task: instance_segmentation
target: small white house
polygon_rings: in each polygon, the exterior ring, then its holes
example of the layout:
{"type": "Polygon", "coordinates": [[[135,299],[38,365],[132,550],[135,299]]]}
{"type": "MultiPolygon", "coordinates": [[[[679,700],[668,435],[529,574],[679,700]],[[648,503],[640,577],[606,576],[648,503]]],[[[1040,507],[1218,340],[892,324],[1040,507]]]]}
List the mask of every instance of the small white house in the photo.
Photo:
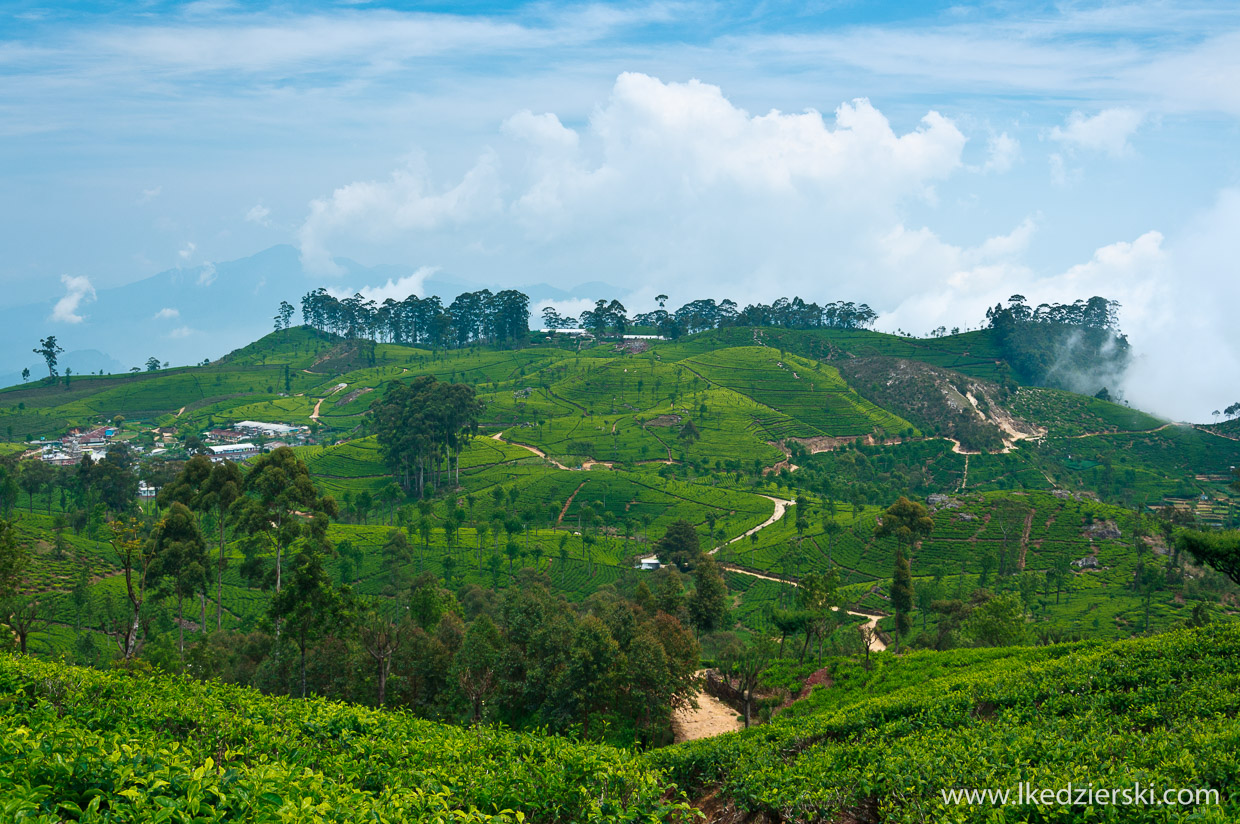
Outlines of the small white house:
{"type": "Polygon", "coordinates": [[[643,570],[657,570],[661,568],[661,563],[657,557],[658,556],[651,555],[640,559],[634,567],[643,570]]]}

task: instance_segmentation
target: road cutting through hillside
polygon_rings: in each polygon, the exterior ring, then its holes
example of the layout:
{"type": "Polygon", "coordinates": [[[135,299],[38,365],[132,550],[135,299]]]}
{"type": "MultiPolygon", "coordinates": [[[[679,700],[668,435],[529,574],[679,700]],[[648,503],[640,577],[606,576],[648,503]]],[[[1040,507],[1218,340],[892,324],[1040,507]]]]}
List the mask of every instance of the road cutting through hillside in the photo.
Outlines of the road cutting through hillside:
{"type": "Polygon", "coordinates": [[[774,513],[766,521],[723,544],[712,549],[709,554],[715,554],[723,547],[741,540],[773,524],[782,518],[787,510],[794,502],[765,495],[758,495],[774,503],[774,513]]]}

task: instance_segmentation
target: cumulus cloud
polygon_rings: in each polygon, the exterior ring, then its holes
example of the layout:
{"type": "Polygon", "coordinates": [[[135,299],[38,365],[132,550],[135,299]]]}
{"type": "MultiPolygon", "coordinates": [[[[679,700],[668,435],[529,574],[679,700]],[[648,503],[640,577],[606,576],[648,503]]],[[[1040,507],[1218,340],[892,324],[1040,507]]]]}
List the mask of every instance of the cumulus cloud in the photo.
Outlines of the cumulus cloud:
{"type": "Polygon", "coordinates": [[[1131,151],[1129,140],[1144,120],[1144,113],[1128,108],[1111,108],[1100,111],[1097,115],[1089,116],[1079,111],[1072,112],[1063,127],[1055,126],[1049,131],[1049,138],[1071,148],[1105,153],[1112,157],[1120,157],[1131,151]]]}
{"type": "Polygon", "coordinates": [[[828,257],[833,272],[860,275],[874,248],[899,220],[899,206],[908,199],[933,202],[935,184],[959,170],[966,138],[950,119],[930,110],[913,129],[901,133],[865,98],[839,105],[830,118],[814,110],[752,114],[728,101],[719,87],[696,81],[670,84],[644,74],[619,75],[608,99],[580,129],[568,128],[552,113],[518,112],[502,123],[497,136],[507,141],[485,150],[457,181],[435,181],[421,162],[406,163],[386,180],[349,183],[312,203],[299,235],[303,264],[315,274],[340,274],[332,250],[412,256],[456,269],[518,268],[564,282],[594,279],[645,285],[672,277],[679,288],[711,291],[735,286],[753,296],[773,289],[820,288],[828,257]]]}
{"type": "Polygon", "coordinates": [[[245,216],[245,221],[266,227],[271,225],[270,217],[270,209],[259,203],[251,207],[247,212],[245,216]]]}
{"type": "Polygon", "coordinates": [[[328,198],[311,201],[309,215],[299,233],[302,263],[310,272],[322,275],[338,275],[343,271],[332,259],[325,242],[330,235],[342,232],[382,240],[410,230],[435,230],[446,224],[465,222],[500,210],[499,191],[495,157],[487,154],[456,185],[437,189],[426,170],[413,163],[393,172],[388,181],[352,183],[339,188],[328,198]]]}
{"type": "Polygon", "coordinates": [[[66,292],[55,305],[50,316],[50,320],[74,324],[81,323],[85,318],[78,312],[83,305],[93,302],[96,298],[96,292],[88,277],[84,276],[61,275],[61,282],[65,286],[66,292]]]}
{"type": "Polygon", "coordinates": [[[420,267],[412,274],[396,279],[389,279],[385,284],[377,286],[365,286],[358,288],[327,288],[328,293],[339,299],[350,297],[355,294],[360,294],[367,299],[381,304],[388,299],[400,301],[411,295],[422,295],[425,279],[435,273],[436,267],[420,267]]]}
{"type": "Polygon", "coordinates": [[[154,319],[175,319],[179,318],[180,314],[178,309],[170,307],[166,307],[161,309],[154,315],[154,319]]]}

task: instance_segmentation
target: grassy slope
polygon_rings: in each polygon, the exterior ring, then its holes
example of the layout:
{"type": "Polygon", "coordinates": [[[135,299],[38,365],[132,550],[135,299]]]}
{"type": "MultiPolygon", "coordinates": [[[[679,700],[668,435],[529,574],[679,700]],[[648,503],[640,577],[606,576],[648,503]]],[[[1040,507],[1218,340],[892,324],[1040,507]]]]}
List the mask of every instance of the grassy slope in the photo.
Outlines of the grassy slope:
{"type": "MultiPolygon", "coordinates": [[[[440,571],[445,554],[458,554],[462,579],[492,584],[487,561],[508,539],[495,533],[494,512],[523,516],[530,528],[516,537],[524,554],[514,564],[544,568],[574,599],[632,574],[631,563],[672,520],[683,517],[698,525],[709,546],[707,514],[729,540],[767,518],[771,504],[754,492],[792,498],[795,492],[724,474],[671,481],[654,473],[668,457],[730,470],[772,465],[783,457],[770,441],[795,435],[844,434],[909,426],[853,394],[833,367],[792,353],[796,350],[840,358],[853,354],[915,356],[944,365],[984,365],[989,340],[983,332],[921,341],[867,332],[718,330],[631,356],[604,345],[579,353],[544,345],[518,351],[463,350],[437,353],[389,345],[376,346],[374,366],[364,354],[301,328],[269,336],[206,367],[72,381],[70,388],[17,387],[0,396],[65,418],[98,408],[104,417],[150,405],[167,417],[185,407],[179,422],[194,427],[233,417],[303,422],[321,397],[321,423],[330,431],[351,432],[385,381],[423,374],[474,383],[488,404],[484,419],[503,426],[510,444],[479,438],[462,457],[462,506],[469,498],[467,526],[452,547],[443,529],[449,506],[441,502],[434,511],[431,544],[420,552],[417,567],[440,571]],[[562,562],[559,547],[587,503],[604,519],[604,530],[592,547],[570,535],[562,562]],[[588,459],[617,462],[619,471],[582,474],[555,469],[519,445],[537,446],[570,467],[588,459]],[[286,368],[294,384],[293,398],[266,394],[266,381],[283,382],[286,368]],[[685,419],[692,419],[701,436],[695,443],[678,436],[685,419]],[[491,496],[497,487],[506,497],[498,507],[491,496]]],[[[1069,488],[1128,485],[1144,500],[1220,487],[1195,480],[1196,474],[1240,463],[1240,443],[1194,430],[1156,428],[1157,421],[1120,406],[1051,390],[1022,390],[1018,396],[1053,429],[1044,447],[1024,447],[1008,455],[970,456],[967,490],[992,494],[1008,488],[1047,489],[1047,475],[1069,488]],[[1075,437],[1109,428],[1144,432],[1075,437]]],[[[804,534],[796,533],[796,511],[752,540],[727,545],[721,557],[745,567],[784,576],[825,568],[829,553],[846,584],[860,589],[888,578],[892,547],[871,537],[875,508],[852,515],[839,504],[843,535],[827,540],[821,522],[829,506],[814,495],[804,534]]],[[[965,459],[940,440],[816,455],[806,461],[845,488],[850,484],[901,491],[956,491],[964,479],[965,459]],[[890,473],[893,461],[916,467],[916,477],[890,473]]],[[[1043,610],[1046,619],[1065,629],[1097,635],[1122,635],[1137,629],[1137,598],[1123,583],[1135,560],[1126,541],[1099,550],[1115,556],[1107,570],[1079,575],[1080,591],[1043,610]]],[[[27,525],[40,547],[35,574],[42,585],[58,590],[56,614],[68,624],[76,612],[66,593],[84,565],[92,581],[115,570],[107,545],[71,534],[63,558],[52,551],[51,521],[46,516],[27,525]]],[[[322,488],[338,497],[378,492],[392,483],[372,437],[302,451],[322,488]]],[[[915,575],[941,574],[948,588],[975,581],[979,553],[996,548],[994,536],[964,534],[943,513],[935,535],[915,563],[915,575]]],[[[1043,572],[1049,548],[1058,547],[1078,558],[1091,552],[1079,531],[1065,538],[1050,534],[1081,515],[1061,500],[1030,495],[1015,502],[1038,510],[1026,543],[1028,572],[1043,572]]],[[[337,525],[334,530],[367,550],[358,585],[376,593],[385,587],[379,555],[391,513],[380,512],[366,525],[337,525]]],[[[752,626],[779,592],[779,585],[747,581],[736,613],[752,626]]],[[[255,614],[262,599],[229,569],[226,608],[233,623],[255,614]]],[[[1154,626],[1167,626],[1190,607],[1163,593],[1153,611],[1154,626]]],[[[994,499],[965,498],[966,511],[985,519],[994,499]]],[[[862,605],[887,611],[880,587],[862,605]]],[[[96,585],[98,599],[106,602],[111,580],[96,585]]]]}

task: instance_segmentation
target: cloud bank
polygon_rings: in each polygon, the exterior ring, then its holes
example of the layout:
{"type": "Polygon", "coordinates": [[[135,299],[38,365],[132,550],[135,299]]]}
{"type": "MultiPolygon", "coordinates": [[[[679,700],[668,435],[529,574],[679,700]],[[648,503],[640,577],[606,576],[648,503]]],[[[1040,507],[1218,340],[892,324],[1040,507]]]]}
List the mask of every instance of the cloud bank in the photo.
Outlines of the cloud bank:
{"type": "Polygon", "coordinates": [[[85,319],[79,312],[80,308],[96,300],[96,292],[88,277],[84,276],[61,275],[61,283],[65,286],[66,294],[57,301],[50,316],[51,320],[65,323],[78,324],[85,319]]]}

